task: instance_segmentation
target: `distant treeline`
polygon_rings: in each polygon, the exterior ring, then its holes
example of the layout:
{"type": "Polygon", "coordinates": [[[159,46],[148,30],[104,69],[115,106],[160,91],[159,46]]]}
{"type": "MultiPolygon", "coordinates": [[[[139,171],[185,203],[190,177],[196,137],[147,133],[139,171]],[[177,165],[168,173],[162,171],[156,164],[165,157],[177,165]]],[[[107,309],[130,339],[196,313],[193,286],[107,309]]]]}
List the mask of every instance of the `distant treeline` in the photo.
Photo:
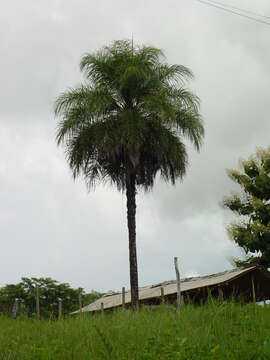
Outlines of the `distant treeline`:
{"type": "MultiPolygon", "coordinates": [[[[36,313],[36,288],[38,285],[39,291],[40,314],[41,318],[56,318],[58,315],[58,309],[59,299],[62,299],[62,314],[65,315],[80,308],[78,298],[79,290],[73,288],[67,283],[61,283],[50,278],[29,278],[23,277],[20,283],[16,284],[9,284],[1,288],[0,289],[0,314],[11,316],[16,301],[18,309],[17,316],[35,317],[36,313]]],[[[84,307],[103,295],[95,291],[86,294],[82,289],[82,302],[84,307]]]]}

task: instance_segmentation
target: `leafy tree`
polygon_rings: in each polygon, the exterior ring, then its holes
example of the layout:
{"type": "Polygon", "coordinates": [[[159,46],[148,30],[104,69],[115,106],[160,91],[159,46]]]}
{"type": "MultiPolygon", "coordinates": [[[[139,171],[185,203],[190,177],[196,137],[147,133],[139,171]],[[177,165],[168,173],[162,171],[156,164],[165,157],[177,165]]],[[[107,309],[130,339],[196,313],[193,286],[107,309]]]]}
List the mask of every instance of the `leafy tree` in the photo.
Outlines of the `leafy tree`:
{"type": "Polygon", "coordinates": [[[0,288],[0,313],[3,314],[11,314],[12,308],[16,299],[24,299],[24,292],[20,284],[9,284],[4,287],[0,288]]]}
{"type": "Polygon", "coordinates": [[[57,135],[58,144],[65,144],[68,162],[75,178],[82,174],[90,188],[99,182],[109,182],[127,195],[127,221],[128,225],[131,299],[132,309],[138,306],[138,278],[136,244],[136,194],[139,189],[150,190],[153,186],[156,174],[159,173],[162,179],[173,184],[185,174],[187,165],[187,154],[183,138],[187,137],[198,151],[204,134],[204,130],[198,109],[200,100],[185,87],[185,81],[193,76],[187,67],[179,65],[168,65],[161,50],[147,46],[134,46],[132,41],[116,41],[109,47],[105,47],[96,53],[84,55],[79,66],[85,77],[85,83],[77,88],[71,89],[60,95],[55,104],[55,114],[60,117],[57,135]]]}
{"type": "Polygon", "coordinates": [[[258,263],[266,268],[270,266],[270,147],[266,149],[257,149],[256,155],[252,156],[247,160],[241,160],[241,171],[233,170],[229,170],[228,174],[230,178],[241,186],[242,190],[242,194],[233,194],[229,197],[224,198],[223,205],[241,217],[238,222],[231,224],[228,228],[229,235],[247,254],[252,253],[243,261],[239,260],[235,261],[237,265],[244,265],[248,263],[258,263]]]}
{"type": "MultiPolygon", "coordinates": [[[[36,309],[35,292],[36,285],[39,286],[39,296],[41,317],[46,318],[50,317],[52,318],[56,318],[58,314],[58,299],[62,298],[62,305],[63,315],[67,314],[78,309],[78,289],[72,289],[68,283],[60,283],[50,278],[29,278],[23,277],[21,282],[18,284],[10,284],[5,286],[0,289],[0,313],[10,315],[16,298],[18,299],[20,306],[20,314],[24,314],[26,316],[31,317],[35,316],[36,309]]],[[[83,303],[87,305],[101,296],[101,294],[92,291],[91,293],[87,294],[83,292],[82,297],[83,303]]]]}
{"type": "Polygon", "coordinates": [[[96,291],[93,290],[89,293],[83,293],[83,297],[82,298],[83,304],[84,306],[89,304],[95,301],[101,297],[102,295],[102,294],[96,291]]]}
{"type": "Polygon", "coordinates": [[[58,310],[58,299],[61,298],[63,307],[63,314],[67,314],[74,310],[73,309],[78,307],[78,289],[72,289],[69,284],[65,283],[60,283],[50,278],[22,278],[21,286],[24,290],[25,295],[24,299],[24,303],[30,317],[35,314],[35,290],[36,284],[39,288],[39,292],[40,312],[42,317],[53,317],[57,316],[58,310]]]}

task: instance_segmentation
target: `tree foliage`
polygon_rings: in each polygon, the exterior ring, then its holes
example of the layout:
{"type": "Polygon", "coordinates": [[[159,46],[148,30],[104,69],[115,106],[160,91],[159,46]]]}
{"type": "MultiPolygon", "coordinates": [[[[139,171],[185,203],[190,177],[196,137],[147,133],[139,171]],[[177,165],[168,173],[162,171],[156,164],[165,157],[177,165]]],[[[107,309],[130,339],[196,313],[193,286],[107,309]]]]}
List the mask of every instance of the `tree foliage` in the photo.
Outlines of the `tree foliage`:
{"type": "Polygon", "coordinates": [[[67,159],[75,177],[82,172],[89,186],[93,185],[97,182],[109,181],[122,190],[126,189],[127,179],[131,173],[136,173],[136,185],[148,189],[152,186],[156,173],[160,170],[161,177],[174,183],[177,177],[182,177],[186,171],[187,155],[183,137],[188,137],[196,149],[200,148],[204,130],[198,110],[199,104],[199,99],[185,87],[185,81],[193,76],[189,69],[181,65],[169,65],[163,61],[164,56],[161,50],[149,46],[136,47],[129,41],[117,41],[110,47],[106,47],[94,54],[87,54],[81,59],[80,68],[86,78],[86,82],[78,88],[72,89],[60,95],[55,104],[55,113],[62,118],[58,126],[57,139],[59,144],[64,142],[66,149],[67,159]]]}
{"type": "MultiPolygon", "coordinates": [[[[62,299],[62,305],[63,315],[68,314],[73,311],[77,310],[79,306],[78,301],[78,289],[72,289],[68,283],[60,283],[50,278],[31,278],[23,277],[20,283],[16,284],[9,284],[1,288],[0,289],[0,313],[10,315],[16,298],[19,304],[19,314],[29,317],[35,316],[36,307],[35,294],[35,289],[37,285],[39,288],[40,315],[44,318],[56,318],[58,314],[58,299],[62,299]]],[[[84,305],[87,305],[102,295],[100,293],[94,292],[87,294],[83,291],[82,298],[84,305]]]]}
{"type": "Polygon", "coordinates": [[[229,170],[228,174],[230,178],[241,186],[242,190],[242,194],[233,194],[229,197],[224,198],[223,203],[224,206],[240,216],[239,221],[232,224],[228,227],[229,236],[247,253],[253,253],[244,262],[238,261],[237,264],[242,265],[245,263],[252,263],[256,262],[266,267],[270,267],[270,147],[266,149],[258,148],[255,155],[246,160],[240,161],[241,171],[233,170],[229,170]]]}

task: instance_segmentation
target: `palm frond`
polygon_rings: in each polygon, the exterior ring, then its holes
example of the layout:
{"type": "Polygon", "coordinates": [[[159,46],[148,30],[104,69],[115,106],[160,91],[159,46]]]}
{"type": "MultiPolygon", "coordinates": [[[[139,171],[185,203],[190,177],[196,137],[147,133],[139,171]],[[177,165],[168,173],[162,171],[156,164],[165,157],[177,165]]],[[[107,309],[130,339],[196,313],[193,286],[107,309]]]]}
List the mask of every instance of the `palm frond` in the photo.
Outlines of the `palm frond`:
{"type": "Polygon", "coordinates": [[[159,74],[160,79],[162,82],[166,82],[174,84],[178,84],[179,82],[181,85],[187,80],[195,78],[192,72],[189,68],[188,68],[182,65],[174,65],[162,64],[164,65],[159,65],[157,69],[159,74]]]}
{"type": "Polygon", "coordinates": [[[55,114],[62,118],[59,123],[56,137],[58,145],[59,144],[64,141],[66,137],[69,138],[73,136],[74,131],[78,131],[82,127],[96,121],[102,121],[105,119],[108,112],[113,112],[117,111],[118,105],[113,96],[111,95],[106,87],[102,87],[93,89],[82,86],[81,88],[68,91],[60,95],[55,104],[55,114]]]}

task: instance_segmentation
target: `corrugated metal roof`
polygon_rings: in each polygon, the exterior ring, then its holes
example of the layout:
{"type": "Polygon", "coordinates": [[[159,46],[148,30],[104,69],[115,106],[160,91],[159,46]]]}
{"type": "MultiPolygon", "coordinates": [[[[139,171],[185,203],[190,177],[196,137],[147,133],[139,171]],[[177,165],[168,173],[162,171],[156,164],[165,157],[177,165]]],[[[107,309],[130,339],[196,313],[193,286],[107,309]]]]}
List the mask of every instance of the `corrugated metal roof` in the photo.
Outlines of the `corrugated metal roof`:
{"type": "MultiPolygon", "coordinates": [[[[181,292],[183,292],[191,290],[205,287],[209,287],[228,282],[237,277],[257,267],[253,266],[243,269],[239,269],[239,268],[219,273],[206,276],[187,278],[181,280],[181,292]]],[[[144,300],[162,296],[161,295],[161,287],[165,288],[164,289],[164,296],[178,293],[177,292],[176,281],[169,281],[161,283],[155,285],[143,287],[139,289],[139,299],[144,300]]],[[[90,304],[82,308],[82,312],[91,312],[96,311],[101,309],[101,302],[104,306],[104,309],[108,309],[120,306],[122,305],[122,293],[106,294],[101,298],[90,304]]],[[[125,295],[125,303],[127,304],[131,302],[131,298],[130,291],[127,291],[125,295]]]]}

